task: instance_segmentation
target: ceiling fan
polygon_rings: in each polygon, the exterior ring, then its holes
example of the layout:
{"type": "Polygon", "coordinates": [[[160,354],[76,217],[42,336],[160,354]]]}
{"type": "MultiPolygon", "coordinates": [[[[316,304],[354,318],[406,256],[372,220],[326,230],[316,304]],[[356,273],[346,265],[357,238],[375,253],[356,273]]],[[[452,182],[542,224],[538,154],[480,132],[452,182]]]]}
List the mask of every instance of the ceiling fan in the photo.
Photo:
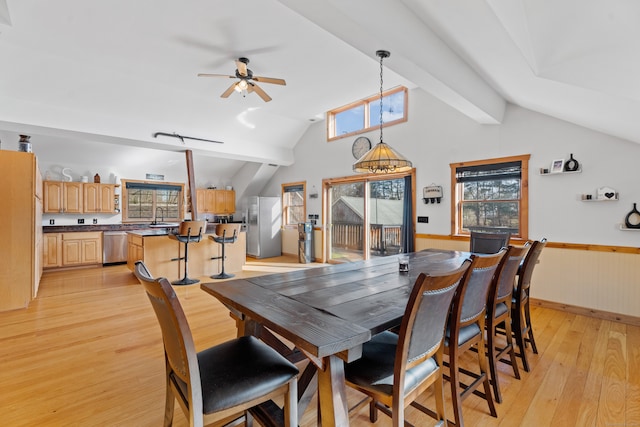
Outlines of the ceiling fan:
{"type": "Polygon", "coordinates": [[[197,75],[200,77],[211,77],[236,78],[240,80],[231,85],[226,91],[222,93],[221,98],[228,98],[234,91],[242,93],[245,97],[247,93],[256,92],[266,103],[273,99],[259,86],[255,82],[283,85],[287,85],[284,79],[255,76],[251,70],[246,67],[249,62],[249,58],[241,57],[235,61],[237,68],[234,75],[214,74],[201,73],[197,75]]]}

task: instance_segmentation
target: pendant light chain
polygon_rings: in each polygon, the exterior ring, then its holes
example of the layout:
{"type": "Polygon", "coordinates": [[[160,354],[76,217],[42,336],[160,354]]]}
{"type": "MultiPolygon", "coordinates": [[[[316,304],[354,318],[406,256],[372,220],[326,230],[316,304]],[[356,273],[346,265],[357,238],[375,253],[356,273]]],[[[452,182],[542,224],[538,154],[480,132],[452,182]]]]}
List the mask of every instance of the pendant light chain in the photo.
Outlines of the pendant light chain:
{"type": "Polygon", "coordinates": [[[388,56],[388,54],[380,53],[380,109],[380,124],[379,122],[380,130],[380,142],[383,142],[383,58],[387,56],[388,56]]]}

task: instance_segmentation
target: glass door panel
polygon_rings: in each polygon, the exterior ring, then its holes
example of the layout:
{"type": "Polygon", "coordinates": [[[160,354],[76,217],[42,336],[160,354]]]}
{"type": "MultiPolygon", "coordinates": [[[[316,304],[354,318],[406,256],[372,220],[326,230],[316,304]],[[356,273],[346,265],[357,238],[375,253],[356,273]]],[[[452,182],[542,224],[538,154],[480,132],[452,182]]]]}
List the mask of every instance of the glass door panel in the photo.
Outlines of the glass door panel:
{"type": "Polygon", "coordinates": [[[365,183],[361,181],[333,185],[329,187],[328,195],[329,199],[328,244],[328,260],[337,262],[364,260],[365,236],[364,232],[365,226],[365,183]]]}
{"type": "Polygon", "coordinates": [[[401,240],[403,223],[404,197],[404,178],[400,179],[373,181],[369,181],[369,200],[368,227],[370,236],[369,241],[369,257],[394,255],[401,252],[402,244],[401,240]]]}

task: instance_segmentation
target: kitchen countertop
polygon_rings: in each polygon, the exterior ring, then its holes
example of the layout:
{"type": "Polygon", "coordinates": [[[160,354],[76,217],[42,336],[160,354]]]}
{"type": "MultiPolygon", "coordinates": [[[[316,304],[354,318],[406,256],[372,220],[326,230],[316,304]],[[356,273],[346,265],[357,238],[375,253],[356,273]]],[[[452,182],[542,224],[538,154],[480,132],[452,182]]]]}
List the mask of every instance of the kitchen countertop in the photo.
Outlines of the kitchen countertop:
{"type": "MultiPolygon", "coordinates": [[[[64,225],[43,226],[43,233],[83,232],[102,231],[139,231],[137,232],[147,231],[148,233],[143,235],[168,235],[168,229],[175,229],[175,227],[171,228],[152,228],[150,223],[128,223],[126,224],[104,224],[64,225]]],[[[207,233],[212,233],[215,229],[216,223],[208,223],[207,233]]]]}

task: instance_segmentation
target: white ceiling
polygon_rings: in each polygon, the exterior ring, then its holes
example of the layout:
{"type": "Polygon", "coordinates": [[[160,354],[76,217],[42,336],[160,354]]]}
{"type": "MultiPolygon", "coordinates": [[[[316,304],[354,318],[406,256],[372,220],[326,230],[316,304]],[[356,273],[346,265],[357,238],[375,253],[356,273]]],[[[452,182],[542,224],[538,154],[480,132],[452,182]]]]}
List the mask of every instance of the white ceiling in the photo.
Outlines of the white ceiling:
{"type": "MultiPolygon", "coordinates": [[[[385,89],[399,84],[423,89],[481,124],[500,124],[508,102],[640,144],[640,63],[640,2],[633,0],[327,0],[323,1],[271,0],[181,0],[117,0],[90,2],[83,0],[0,0],[0,135],[31,133],[33,142],[47,141],[47,156],[55,156],[62,144],[86,147],[105,143],[126,146],[149,147],[172,151],[192,149],[196,156],[211,157],[209,165],[231,175],[247,161],[285,165],[293,163],[293,148],[311,122],[324,119],[325,111],[377,93],[379,82],[376,49],[391,50],[391,57],[385,61],[385,89]],[[232,80],[195,77],[199,73],[234,74],[236,57],[247,56],[256,75],[286,79],[287,86],[261,85],[274,99],[266,104],[255,94],[219,98],[232,80]],[[159,131],[225,142],[218,144],[152,136],[159,131]]],[[[65,157],[87,155],[83,150],[65,151],[65,157]]]]}

